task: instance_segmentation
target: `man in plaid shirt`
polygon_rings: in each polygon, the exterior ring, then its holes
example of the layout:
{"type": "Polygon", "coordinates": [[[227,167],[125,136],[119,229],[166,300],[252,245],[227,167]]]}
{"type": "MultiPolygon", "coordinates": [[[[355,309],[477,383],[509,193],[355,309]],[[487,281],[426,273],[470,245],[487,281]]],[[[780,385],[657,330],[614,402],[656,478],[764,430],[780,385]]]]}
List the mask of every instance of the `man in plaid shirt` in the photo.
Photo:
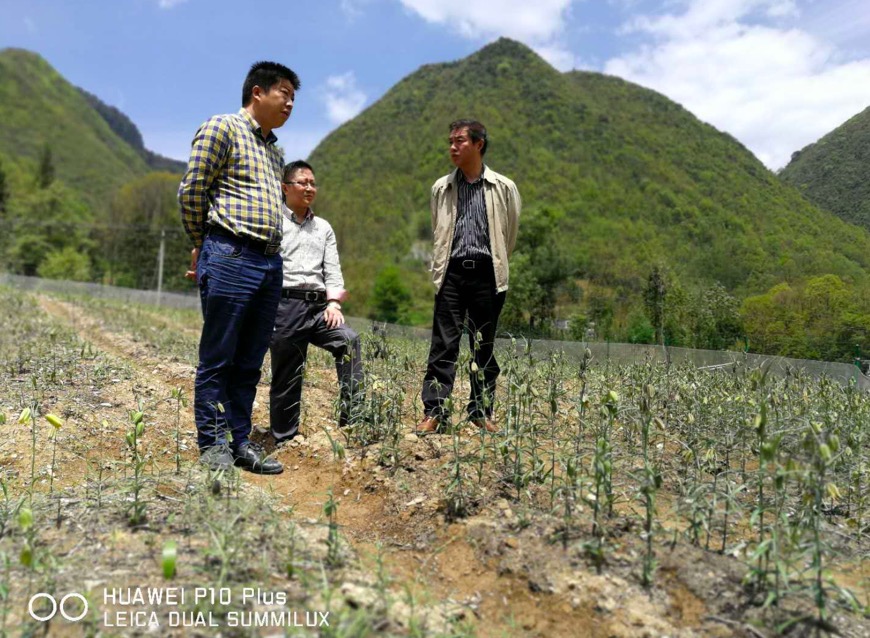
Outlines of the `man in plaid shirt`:
{"type": "Polygon", "coordinates": [[[256,473],[277,474],[284,468],[249,440],[253,403],[265,353],[271,336],[282,287],[282,259],[279,251],[282,235],[282,200],[281,181],[283,160],[273,132],[288,120],[300,82],[293,70],[273,62],[258,62],[251,67],[243,85],[241,109],[237,113],[212,117],[202,125],[194,137],[189,162],[178,193],[183,225],[194,246],[189,277],[197,280],[200,289],[203,322],[195,384],[194,411],[202,463],[213,470],[225,470],[235,465],[256,473]]]}

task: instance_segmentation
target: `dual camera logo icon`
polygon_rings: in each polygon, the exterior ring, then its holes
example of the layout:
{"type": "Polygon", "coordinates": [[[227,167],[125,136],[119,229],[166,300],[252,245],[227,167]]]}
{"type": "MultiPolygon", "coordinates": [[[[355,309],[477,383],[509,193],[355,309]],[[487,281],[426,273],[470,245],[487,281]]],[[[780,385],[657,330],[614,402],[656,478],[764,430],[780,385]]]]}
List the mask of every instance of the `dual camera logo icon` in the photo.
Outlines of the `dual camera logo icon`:
{"type": "MultiPolygon", "coordinates": [[[[71,622],[76,622],[82,620],[88,612],[89,608],[88,601],[84,596],[78,593],[69,593],[62,597],[59,602],[50,594],[46,593],[37,593],[32,596],[29,602],[28,610],[31,617],[40,622],[46,622],[52,619],[59,611],[62,617],[71,622]],[[48,600],[51,606],[51,611],[42,615],[36,611],[42,612],[42,609],[35,610],[36,603],[42,599],[48,600]],[[69,603],[70,599],[76,600],[80,601],[81,610],[79,614],[75,616],[68,612],[69,603]]],[[[72,609],[73,612],[79,611],[78,609],[79,605],[73,604],[72,609]]]]}

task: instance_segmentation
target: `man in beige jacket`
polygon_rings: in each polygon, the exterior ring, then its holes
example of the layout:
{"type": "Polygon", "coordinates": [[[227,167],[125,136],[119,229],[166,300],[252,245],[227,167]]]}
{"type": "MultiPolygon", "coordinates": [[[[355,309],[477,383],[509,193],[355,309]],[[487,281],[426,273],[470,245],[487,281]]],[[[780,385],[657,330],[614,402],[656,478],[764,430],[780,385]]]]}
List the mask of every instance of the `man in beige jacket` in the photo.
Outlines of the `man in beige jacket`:
{"type": "Polygon", "coordinates": [[[473,360],[471,367],[471,397],[467,408],[469,421],[489,432],[498,432],[492,417],[495,383],[500,371],[493,350],[498,319],[504,304],[509,274],[508,261],[516,242],[521,200],[514,182],[490,169],[483,161],[487,146],[486,128],[475,120],[459,120],[450,124],[450,157],[457,169],[435,182],[432,188],[430,203],[434,238],[433,279],[436,289],[431,345],[422,391],[425,418],[417,427],[417,434],[434,434],[447,416],[444,403],[452,390],[463,327],[467,329],[473,360]]]}

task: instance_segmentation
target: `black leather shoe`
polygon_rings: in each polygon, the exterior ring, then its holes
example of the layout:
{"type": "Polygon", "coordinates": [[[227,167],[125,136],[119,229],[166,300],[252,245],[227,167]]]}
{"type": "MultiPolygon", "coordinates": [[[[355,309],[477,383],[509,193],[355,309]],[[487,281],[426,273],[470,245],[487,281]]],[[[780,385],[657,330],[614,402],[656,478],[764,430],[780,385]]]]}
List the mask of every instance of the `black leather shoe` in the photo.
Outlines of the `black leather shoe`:
{"type": "Polygon", "coordinates": [[[235,465],[253,473],[262,474],[279,474],[283,472],[283,467],[277,460],[267,456],[262,446],[256,444],[251,442],[245,442],[233,454],[235,461],[235,465]]]}
{"type": "Polygon", "coordinates": [[[217,472],[223,472],[228,471],[233,467],[234,459],[226,443],[223,443],[206,448],[201,451],[200,464],[212,471],[217,472]]]}

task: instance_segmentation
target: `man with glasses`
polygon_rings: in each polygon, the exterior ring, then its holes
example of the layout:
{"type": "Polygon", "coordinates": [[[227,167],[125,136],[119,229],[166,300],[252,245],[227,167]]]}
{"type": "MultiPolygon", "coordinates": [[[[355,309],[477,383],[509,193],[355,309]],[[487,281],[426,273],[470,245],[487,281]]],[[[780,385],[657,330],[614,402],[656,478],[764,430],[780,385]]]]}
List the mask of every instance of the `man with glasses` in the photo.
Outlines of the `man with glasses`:
{"type": "Polygon", "coordinates": [[[471,390],[467,411],[469,421],[487,432],[497,432],[498,428],[493,419],[493,397],[499,369],[493,350],[497,324],[508,286],[508,261],[516,242],[521,200],[514,182],[490,169],[483,161],[488,142],[485,126],[474,120],[459,120],[450,124],[449,151],[455,170],[435,182],[432,188],[430,202],[434,239],[433,262],[433,278],[436,289],[431,345],[422,391],[424,418],[415,431],[423,435],[435,433],[447,416],[444,403],[451,393],[455,377],[455,370],[463,329],[468,332],[472,359],[470,372],[471,390]]]}
{"type": "Polygon", "coordinates": [[[334,231],[327,221],[314,215],[311,206],[316,198],[317,188],[313,168],[306,161],[298,160],[285,166],[282,187],[285,199],[281,252],[283,259],[283,288],[271,344],[270,426],[272,435],[278,444],[288,441],[298,434],[304,366],[309,343],[324,349],[333,354],[340,388],[339,407],[339,425],[343,427],[352,422],[358,410],[363,375],[359,335],[345,323],[340,303],[346,295],[334,231]]]}
{"type": "Polygon", "coordinates": [[[282,265],[279,250],[281,239],[281,175],[283,160],[274,131],[289,119],[300,82],[293,70],[273,62],[258,62],[251,67],[242,88],[242,108],[234,114],[214,116],[202,125],[194,137],[189,162],[178,193],[183,225],[193,244],[192,263],[187,275],[199,283],[203,321],[195,383],[194,411],[202,464],[215,471],[227,470],[235,465],[256,473],[277,474],[283,470],[281,464],[266,456],[262,448],[250,442],[251,415],[261,368],[273,327],[281,290],[282,265]]]}

